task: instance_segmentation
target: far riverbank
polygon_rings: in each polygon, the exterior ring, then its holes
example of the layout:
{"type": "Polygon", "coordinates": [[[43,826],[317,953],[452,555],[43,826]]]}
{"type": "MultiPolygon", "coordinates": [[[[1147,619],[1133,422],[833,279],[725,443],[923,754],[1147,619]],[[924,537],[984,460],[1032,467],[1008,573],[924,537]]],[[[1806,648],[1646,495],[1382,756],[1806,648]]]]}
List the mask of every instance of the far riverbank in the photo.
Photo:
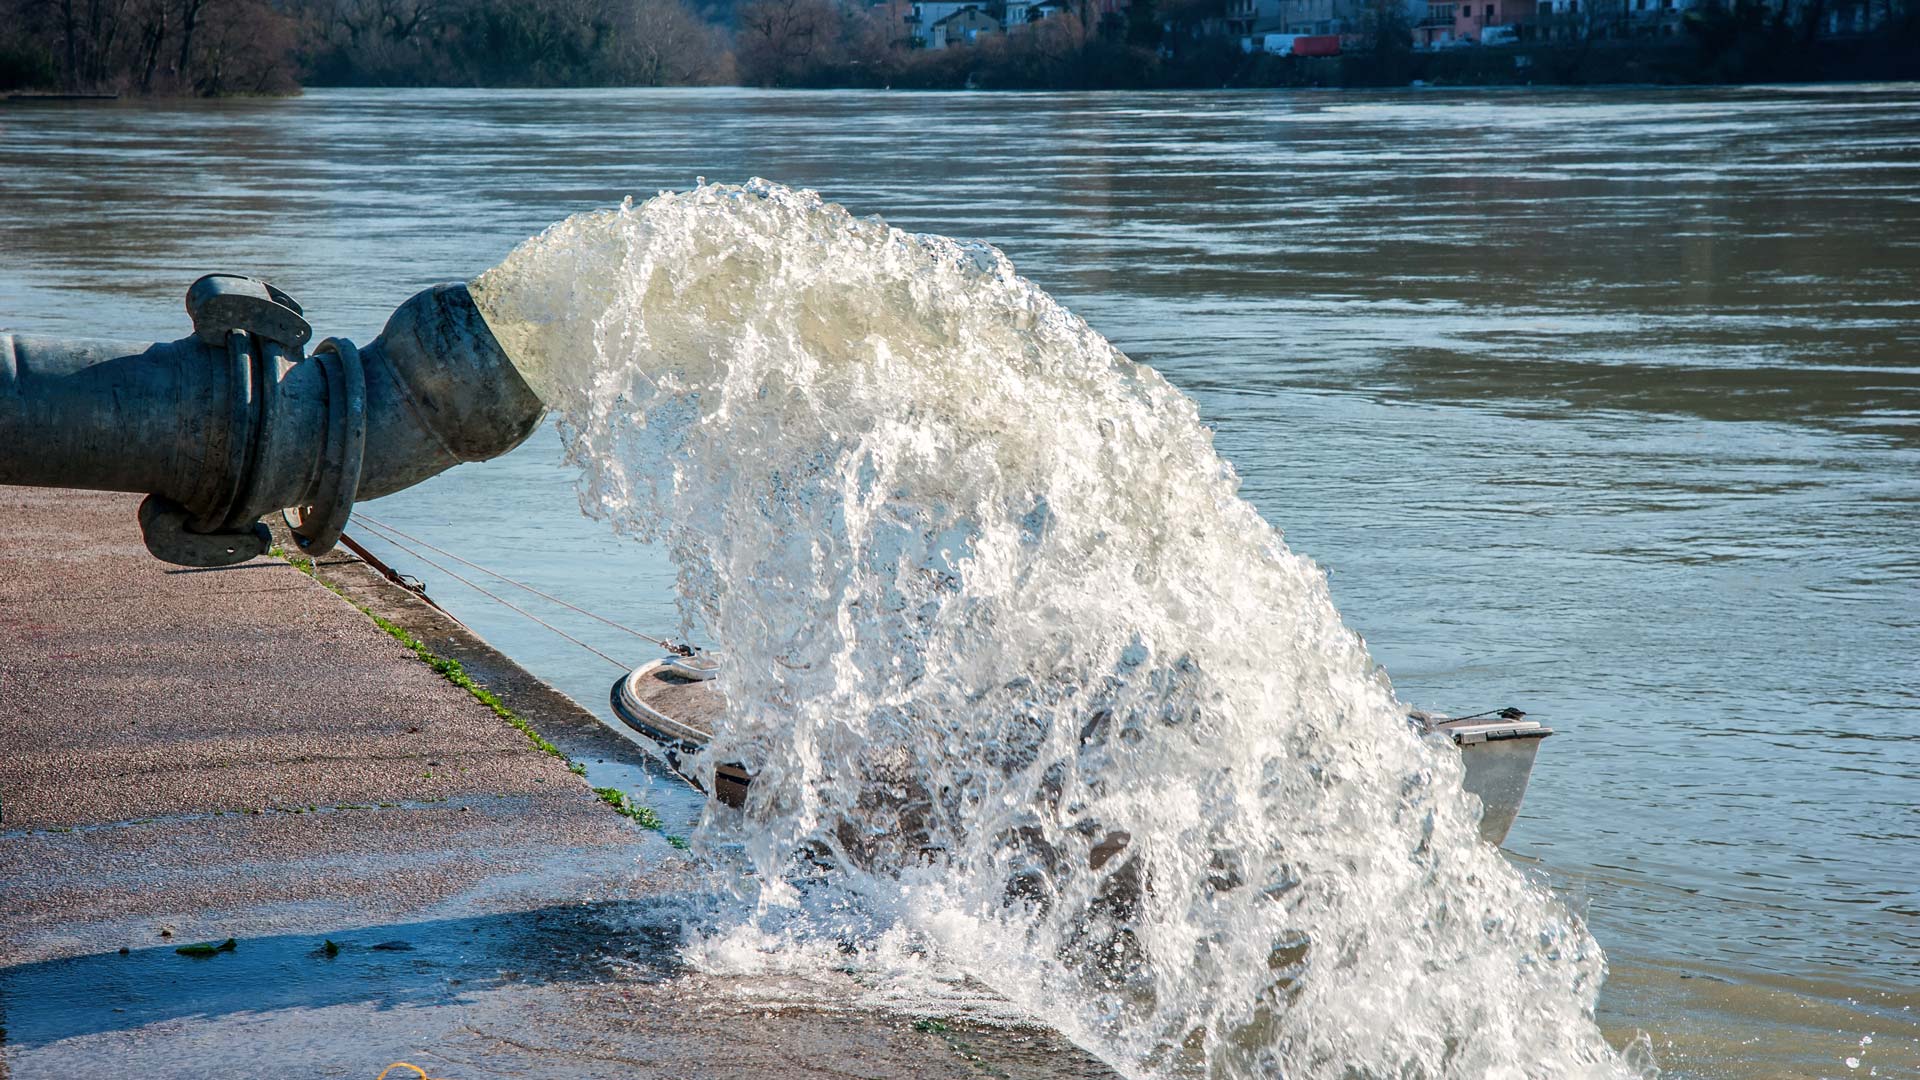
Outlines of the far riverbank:
{"type": "Polygon", "coordinates": [[[1329,58],[1250,54],[1225,41],[1169,58],[1118,43],[1092,43],[1070,62],[1041,67],[1006,49],[976,48],[906,54],[890,65],[838,64],[796,74],[781,85],[817,89],[1012,90],[1232,90],[1297,88],[1384,89],[1411,85],[1473,87],[1536,86],[1717,86],[1920,80],[1920,37],[1862,37],[1802,42],[1795,37],[1735,35],[1710,41],[1690,37],[1613,42],[1539,43],[1435,49],[1369,49],[1329,58]]]}
{"type": "Polygon", "coordinates": [[[1312,25],[1325,29],[1307,55],[1283,55],[1294,35],[1265,33],[1285,23],[1227,18],[1215,6],[1154,4],[1147,0],[978,0],[890,0],[875,4],[796,0],[588,0],[579,6],[475,0],[457,25],[419,18],[384,26],[378,35],[318,0],[230,0],[214,25],[195,21],[200,0],[159,0],[137,12],[106,13],[88,29],[21,0],[0,0],[0,93],[169,98],[287,96],[308,88],[622,88],[732,86],[774,89],[1187,90],[1297,87],[1727,85],[1920,80],[1920,9],[1902,0],[1864,9],[1759,0],[1667,0],[1633,9],[1589,1],[1590,14],[1549,13],[1553,0],[1512,0],[1499,16],[1455,21],[1453,4],[1433,4],[1422,22],[1410,8],[1354,9],[1312,25]]]}

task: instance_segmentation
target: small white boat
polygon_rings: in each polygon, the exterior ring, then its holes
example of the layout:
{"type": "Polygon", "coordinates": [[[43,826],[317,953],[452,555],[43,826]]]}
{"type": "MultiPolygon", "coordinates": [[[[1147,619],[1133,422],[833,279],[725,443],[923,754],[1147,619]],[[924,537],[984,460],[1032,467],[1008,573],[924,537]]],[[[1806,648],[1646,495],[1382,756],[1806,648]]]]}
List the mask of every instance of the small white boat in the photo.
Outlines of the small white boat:
{"type": "Polygon", "coordinates": [[[1517,709],[1506,708],[1456,719],[1416,710],[1409,718],[1420,731],[1445,733],[1461,751],[1464,765],[1463,788],[1481,800],[1483,812],[1479,827],[1482,838],[1496,845],[1503,843],[1517,815],[1526,792],[1540,742],[1555,733],[1517,709]]]}
{"type": "MultiPolygon", "coordinates": [[[[711,741],[713,728],[725,710],[718,657],[708,653],[666,656],[643,664],[614,683],[610,702],[617,716],[656,747],[657,757],[697,785],[702,784],[686,761],[711,741]]],[[[1465,768],[1463,787],[1479,798],[1484,808],[1479,830],[1483,839],[1497,845],[1503,842],[1520,810],[1540,742],[1554,732],[1513,708],[1456,718],[1415,711],[1409,718],[1419,731],[1445,733],[1461,751],[1465,768]]],[[[740,805],[752,777],[737,763],[717,766],[712,794],[730,805],[740,805]]]]}

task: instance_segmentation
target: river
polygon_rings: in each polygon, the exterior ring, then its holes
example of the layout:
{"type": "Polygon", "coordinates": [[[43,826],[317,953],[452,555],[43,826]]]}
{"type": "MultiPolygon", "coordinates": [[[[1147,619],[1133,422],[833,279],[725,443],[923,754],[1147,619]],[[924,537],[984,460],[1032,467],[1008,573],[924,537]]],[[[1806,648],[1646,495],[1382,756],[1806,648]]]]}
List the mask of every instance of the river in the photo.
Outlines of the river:
{"type": "MultiPolygon", "coordinates": [[[[985,239],[1134,358],[1154,365],[1196,400],[1260,512],[1330,571],[1336,601],[1410,703],[1457,713],[1515,704],[1555,728],[1506,849],[1587,917],[1614,965],[1600,1018],[1620,1038],[1642,1029],[1678,1076],[1908,1075],[1920,1065],[1920,586],[1920,85],[1791,88],[1113,94],[323,91],[292,100],[173,104],[0,104],[0,328],[169,340],[185,333],[184,286],[214,269],[267,276],[301,301],[321,333],[371,339],[395,304],[427,283],[473,277],[527,235],[570,213],[712,178],[768,177],[912,229],[985,239]]],[[[501,462],[468,467],[362,508],[364,514],[646,631],[679,631],[665,558],[581,517],[550,429],[501,462]]],[[[512,656],[602,711],[614,667],[364,533],[360,536],[512,656]]],[[[646,646],[558,608],[542,614],[621,659],[644,659],[646,646]]],[[[683,818],[695,807],[662,783],[658,798],[683,818]]]]}

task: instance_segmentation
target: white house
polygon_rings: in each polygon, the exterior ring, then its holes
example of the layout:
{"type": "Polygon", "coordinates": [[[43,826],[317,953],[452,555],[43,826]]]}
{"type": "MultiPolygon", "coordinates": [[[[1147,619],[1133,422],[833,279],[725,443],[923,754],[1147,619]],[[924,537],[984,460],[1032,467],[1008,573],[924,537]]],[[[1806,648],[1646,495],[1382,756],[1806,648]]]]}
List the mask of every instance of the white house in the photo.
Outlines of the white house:
{"type": "Polygon", "coordinates": [[[916,0],[904,19],[909,37],[915,40],[915,44],[930,45],[934,25],[963,10],[982,8],[984,0],[916,0]]]}
{"type": "Polygon", "coordinates": [[[1283,20],[1283,0],[1227,0],[1226,7],[1227,32],[1231,36],[1245,36],[1278,30],[1283,20]]]}
{"type": "Polygon", "coordinates": [[[998,33],[1002,27],[1000,23],[977,7],[968,6],[935,22],[927,30],[925,37],[926,47],[932,51],[952,46],[975,44],[983,34],[998,33]]]}
{"type": "Polygon", "coordinates": [[[1677,36],[1682,33],[1684,13],[1699,6],[1702,0],[1538,0],[1535,16],[1540,36],[1548,41],[1587,37],[1616,38],[1655,36],[1677,36]]]}
{"type": "Polygon", "coordinates": [[[1342,34],[1360,29],[1365,15],[1360,5],[1353,0],[1284,0],[1281,13],[1282,20],[1281,33],[1311,35],[1342,34]]]}

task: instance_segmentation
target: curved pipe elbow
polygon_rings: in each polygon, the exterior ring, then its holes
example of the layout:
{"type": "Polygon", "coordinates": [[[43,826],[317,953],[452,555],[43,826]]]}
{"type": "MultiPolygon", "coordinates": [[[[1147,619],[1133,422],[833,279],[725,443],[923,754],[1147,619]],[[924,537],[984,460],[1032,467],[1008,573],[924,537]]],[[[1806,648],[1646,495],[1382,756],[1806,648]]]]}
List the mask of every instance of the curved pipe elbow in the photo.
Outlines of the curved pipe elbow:
{"type": "Polygon", "coordinates": [[[332,339],[304,357],[305,324],[296,305],[265,284],[225,277],[212,291],[224,299],[251,290],[258,319],[242,318],[248,308],[194,301],[210,278],[188,292],[197,333],[179,341],[149,345],[0,336],[0,483],[148,493],[140,518],[150,552],[167,561],[198,566],[237,563],[264,551],[268,541],[260,516],[287,507],[301,511],[296,532],[311,555],[330,550],[356,501],[402,490],[462,462],[487,460],[520,445],[538,425],[545,410],[483,321],[464,285],[439,285],[413,296],[394,313],[380,337],[363,349],[332,339]],[[265,324],[224,327],[213,318],[265,324]]]}

